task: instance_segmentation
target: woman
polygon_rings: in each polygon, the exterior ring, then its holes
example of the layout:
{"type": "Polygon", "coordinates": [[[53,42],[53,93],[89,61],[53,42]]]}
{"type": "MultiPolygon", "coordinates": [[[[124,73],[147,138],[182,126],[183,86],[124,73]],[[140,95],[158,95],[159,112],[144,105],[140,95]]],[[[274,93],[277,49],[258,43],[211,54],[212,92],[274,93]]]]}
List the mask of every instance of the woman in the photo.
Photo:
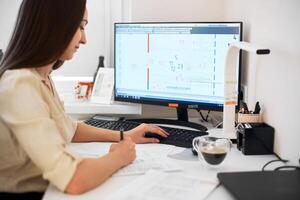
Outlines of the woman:
{"type": "Polygon", "coordinates": [[[88,20],[86,5],[86,0],[23,0],[21,5],[13,34],[0,65],[0,194],[0,199],[9,198],[14,194],[20,195],[25,199],[36,197],[40,198],[49,182],[62,191],[72,194],[79,194],[94,188],[102,183],[115,172],[119,169],[131,163],[135,158],[135,143],[155,143],[160,141],[153,139],[145,138],[144,133],[148,131],[167,137],[168,133],[153,125],[143,124],[125,133],[125,139],[119,142],[119,133],[115,131],[100,129],[74,121],[66,115],[55,89],[50,76],[51,71],[60,67],[64,61],[71,59],[80,45],[86,43],[86,38],[84,30],[88,20]],[[96,159],[82,158],[72,152],[66,145],[70,142],[89,142],[91,141],[114,141],[119,143],[111,145],[108,153],[104,156],[96,159]]]}

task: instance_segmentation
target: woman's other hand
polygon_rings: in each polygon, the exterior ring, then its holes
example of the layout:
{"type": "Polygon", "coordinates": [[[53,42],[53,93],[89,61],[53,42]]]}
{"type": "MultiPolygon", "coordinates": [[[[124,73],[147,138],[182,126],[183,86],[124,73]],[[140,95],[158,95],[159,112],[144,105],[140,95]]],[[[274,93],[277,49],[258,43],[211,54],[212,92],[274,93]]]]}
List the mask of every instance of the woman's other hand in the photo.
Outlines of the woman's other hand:
{"type": "Polygon", "coordinates": [[[135,160],[136,156],[135,144],[130,137],[125,135],[123,140],[118,143],[114,144],[111,145],[109,151],[111,153],[115,153],[119,158],[121,162],[121,167],[125,166],[129,164],[135,160]]]}

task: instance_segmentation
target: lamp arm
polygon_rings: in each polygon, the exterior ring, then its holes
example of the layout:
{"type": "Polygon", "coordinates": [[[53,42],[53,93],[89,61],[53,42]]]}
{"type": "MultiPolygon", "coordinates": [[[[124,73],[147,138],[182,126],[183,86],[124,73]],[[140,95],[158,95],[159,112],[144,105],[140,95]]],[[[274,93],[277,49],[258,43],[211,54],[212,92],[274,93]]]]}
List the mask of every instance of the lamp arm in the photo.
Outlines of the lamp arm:
{"type": "Polygon", "coordinates": [[[237,97],[238,95],[236,91],[237,84],[236,75],[236,67],[238,54],[240,49],[255,53],[259,55],[265,54],[269,54],[270,50],[251,44],[247,42],[234,42],[236,43],[231,43],[227,52],[226,57],[224,71],[224,95],[223,118],[223,131],[226,136],[232,139],[236,139],[235,126],[235,107],[237,104],[237,97]]]}
{"type": "Polygon", "coordinates": [[[232,138],[236,138],[235,133],[235,107],[237,104],[237,97],[238,95],[236,91],[237,82],[236,77],[236,71],[237,57],[239,53],[239,48],[236,47],[231,45],[228,50],[227,53],[225,62],[224,77],[224,96],[223,117],[223,131],[227,137],[232,138]]]}

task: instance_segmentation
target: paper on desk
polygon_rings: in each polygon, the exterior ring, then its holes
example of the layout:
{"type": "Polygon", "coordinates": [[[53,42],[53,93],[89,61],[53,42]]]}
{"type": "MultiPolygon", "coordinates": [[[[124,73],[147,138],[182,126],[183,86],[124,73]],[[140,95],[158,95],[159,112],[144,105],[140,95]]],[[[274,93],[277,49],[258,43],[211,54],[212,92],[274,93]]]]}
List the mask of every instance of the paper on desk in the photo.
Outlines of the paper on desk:
{"type": "Polygon", "coordinates": [[[146,151],[142,150],[138,150],[136,160],[131,164],[117,171],[113,176],[121,176],[132,175],[143,174],[152,169],[156,169],[165,171],[166,172],[170,172],[181,171],[182,167],[173,161],[169,158],[165,157],[157,157],[146,151]]]}
{"type": "Polygon", "coordinates": [[[143,175],[138,178],[132,182],[127,185],[123,187],[115,193],[109,196],[108,200],[179,200],[204,199],[219,183],[208,180],[202,180],[196,177],[189,176],[179,173],[166,173],[152,170],[143,175]]]}
{"type": "MultiPolygon", "coordinates": [[[[117,171],[113,176],[123,176],[143,174],[147,172],[148,170],[153,169],[157,169],[162,170],[166,172],[170,172],[181,171],[182,167],[167,157],[167,153],[173,148],[170,146],[158,148],[154,146],[148,145],[139,145],[136,149],[136,160],[131,164],[117,171]],[[159,149],[161,150],[159,154],[159,149]],[[153,150],[156,149],[156,151],[153,150]]],[[[106,155],[109,151],[111,143],[101,143],[101,145],[96,142],[93,143],[72,143],[70,146],[71,149],[78,154],[84,157],[88,157],[95,158],[100,157],[106,155]]]]}
{"type": "Polygon", "coordinates": [[[148,143],[150,144],[145,144],[137,145],[136,148],[137,151],[144,151],[151,155],[153,157],[158,158],[165,157],[174,151],[177,147],[172,145],[162,145],[154,144],[148,143]]]}
{"type": "Polygon", "coordinates": [[[101,145],[100,146],[98,142],[93,142],[89,143],[72,143],[70,146],[71,149],[76,153],[84,157],[88,157],[95,158],[103,156],[109,152],[109,149],[111,144],[107,143],[101,143],[101,145]]]}

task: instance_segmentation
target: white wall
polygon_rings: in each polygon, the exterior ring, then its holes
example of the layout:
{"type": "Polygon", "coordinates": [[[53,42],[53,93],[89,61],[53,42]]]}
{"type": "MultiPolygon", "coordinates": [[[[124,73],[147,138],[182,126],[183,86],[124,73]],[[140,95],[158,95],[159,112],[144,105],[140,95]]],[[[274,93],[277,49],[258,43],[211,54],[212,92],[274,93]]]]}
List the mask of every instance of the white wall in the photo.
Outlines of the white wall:
{"type": "Polygon", "coordinates": [[[132,21],[183,21],[181,22],[190,21],[221,21],[224,17],[224,0],[132,0],[131,17],[132,21]]]}
{"type": "MultiPolygon", "coordinates": [[[[87,39],[88,43],[85,45],[81,45],[81,47],[72,60],[65,62],[64,66],[55,72],[54,75],[75,76],[93,76],[93,75],[98,64],[98,59],[99,55],[105,55],[105,66],[112,66],[112,59],[113,55],[111,54],[112,50],[110,48],[112,39],[110,30],[112,25],[110,21],[111,19],[115,20],[119,20],[120,16],[118,3],[122,0],[87,0],[87,6],[89,18],[89,23],[86,29],[87,39]],[[111,14],[117,15],[112,18],[111,14]]],[[[0,48],[5,50],[7,46],[13,30],[21,0],[0,0],[0,25],[1,29],[0,40],[0,48]]]]}
{"type": "MultiPolygon", "coordinates": [[[[105,9],[107,5],[107,0],[87,0],[88,18],[88,24],[85,30],[86,30],[87,44],[81,46],[79,50],[74,56],[72,60],[65,62],[63,66],[59,70],[55,71],[54,75],[75,76],[92,76],[94,73],[98,65],[98,57],[103,54],[107,59],[107,52],[105,48],[106,43],[105,36],[106,21],[109,16],[106,13],[105,9]]],[[[105,60],[105,64],[107,65],[107,61],[109,60],[105,60]]]]}
{"type": "Polygon", "coordinates": [[[249,75],[257,59],[256,96],[259,101],[263,104],[265,122],[271,125],[275,128],[275,151],[279,153],[282,157],[291,159],[296,163],[300,157],[300,106],[299,102],[300,96],[300,23],[300,1],[296,0],[288,0],[284,1],[280,0],[226,0],[226,20],[241,20],[245,22],[245,40],[256,44],[260,44],[271,49],[271,54],[259,58],[249,54],[246,64],[246,71],[249,72],[244,74],[244,84],[250,82],[249,75]]]}
{"type": "Polygon", "coordinates": [[[17,15],[19,7],[22,1],[20,0],[1,0],[0,3],[0,31],[1,29],[0,36],[0,49],[4,49],[5,50],[7,46],[13,30],[17,15]]]}

